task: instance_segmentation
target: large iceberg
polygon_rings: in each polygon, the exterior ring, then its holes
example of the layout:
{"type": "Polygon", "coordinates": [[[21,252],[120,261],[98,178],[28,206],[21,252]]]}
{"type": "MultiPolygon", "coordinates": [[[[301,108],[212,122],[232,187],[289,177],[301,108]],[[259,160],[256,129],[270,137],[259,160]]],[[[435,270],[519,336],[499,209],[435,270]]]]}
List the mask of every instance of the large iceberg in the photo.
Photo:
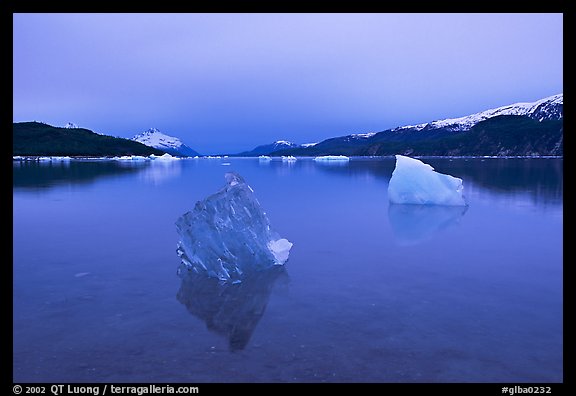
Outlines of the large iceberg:
{"type": "Polygon", "coordinates": [[[193,210],[183,215],[175,222],[180,239],[177,251],[183,263],[196,273],[205,273],[209,276],[225,281],[241,281],[243,274],[266,269],[272,266],[284,264],[288,258],[292,243],[282,238],[271,229],[268,218],[255,197],[252,189],[238,173],[225,173],[226,185],[223,189],[201,201],[197,202],[193,210]]]}
{"type": "Polygon", "coordinates": [[[463,206],[467,205],[463,192],[463,188],[462,179],[436,172],[433,167],[419,160],[400,155],[396,155],[396,165],[389,183],[388,191],[388,195],[390,203],[399,204],[421,204],[440,205],[463,206]]]}

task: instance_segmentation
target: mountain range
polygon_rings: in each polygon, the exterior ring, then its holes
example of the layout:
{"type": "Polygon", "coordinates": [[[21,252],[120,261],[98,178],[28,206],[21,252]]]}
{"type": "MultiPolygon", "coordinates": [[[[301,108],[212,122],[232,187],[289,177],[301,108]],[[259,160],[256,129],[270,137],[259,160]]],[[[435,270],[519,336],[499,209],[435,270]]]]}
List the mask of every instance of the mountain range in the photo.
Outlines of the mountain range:
{"type": "MultiPolygon", "coordinates": [[[[252,150],[236,154],[238,156],[258,156],[262,155],[281,156],[310,156],[333,155],[360,156],[379,156],[399,154],[417,156],[563,156],[563,93],[529,103],[517,103],[483,111],[462,117],[438,120],[420,124],[402,126],[375,133],[354,134],[327,139],[317,143],[297,144],[284,140],[256,147],[252,150]]],[[[118,138],[97,133],[70,123],[62,128],[38,122],[13,123],[13,155],[98,156],[169,154],[177,156],[196,156],[200,154],[175,137],[169,136],[154,128],[136,135],[131,139],[118,138]]]]}
{"type": "Polygon", "coordinates": [[[252,150],[244,152],[238,154],[238,156],[245,156],[249,157],[252,156],[267,155],[274,152],[289,149],[302,147],[301,145],[297,144],[284,140],[279,140],[273,143],[258,146],[252,150]]]}
{"type": "Polygon", "coordinates": [[[264,145],[239,155],[270,155],[274,156],[289,155],[309,156],[332,155],[365,156],[392,155],[397,154],[447,156],[470,155],[520,156],[525,155],[563,155],[563,93],[528,103],[517,103],[483,111],[462,117],[438,120],[422,124],[402,126],[375,133],[354,134],[327,139],[312,145],[264,145]]]}

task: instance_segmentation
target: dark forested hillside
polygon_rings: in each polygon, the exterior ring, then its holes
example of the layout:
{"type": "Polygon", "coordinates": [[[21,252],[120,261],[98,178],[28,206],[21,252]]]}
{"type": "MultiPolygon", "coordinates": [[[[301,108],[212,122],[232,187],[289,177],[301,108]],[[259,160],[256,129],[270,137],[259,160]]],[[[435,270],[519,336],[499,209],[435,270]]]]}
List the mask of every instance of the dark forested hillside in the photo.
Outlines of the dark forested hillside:
{"type": "Polygon", "coordinates": [[[538,121],[526,116],[503,115],[491,118],[480,122],[467,131],[456,132],[441,129],[425,130],[389,130],[378,133],[366,139],[352,139],[348,137],[328,139],[312,147],[277,151],[272,155],[337,155],[360,156],[375,156],[401,154],[409,155],[452,156],[533,156],[563,156],[563,119],[538,121]]]}
{"type": "Polygon", "coordinates": [[[60,128],[37,122],[23,122],[21,123],[13,123],[13,155],[30,156],[107,156],[138,155],[147,156],[151,154],[161,155],[165,152],[131,140],[98,134],[83,128],[60,128]]]}

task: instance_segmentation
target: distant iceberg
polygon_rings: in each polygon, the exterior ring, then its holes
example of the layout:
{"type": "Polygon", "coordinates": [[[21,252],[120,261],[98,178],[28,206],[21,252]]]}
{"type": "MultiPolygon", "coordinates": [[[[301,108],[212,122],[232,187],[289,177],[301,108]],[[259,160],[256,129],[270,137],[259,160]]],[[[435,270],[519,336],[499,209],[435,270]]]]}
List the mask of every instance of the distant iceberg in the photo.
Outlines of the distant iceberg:
{"type": "Polygon", "coordinates": [[[262,162],[270,161],[273,159],[269,156],[265,155],[261,155],[257,158],[259,158],[259,161],[264,161],[262,162]]]}
{"type": "Polygon", "coordinates": [[[112,157],[113,160],[126,161],[145,161],[150,160],[150,157],[137,155],[127,155],[125,156],[120,156],[112,157]]]}
{"type": "Polygon", "coordinates": [[[169,161],[174,160],[178,160],[182,159],[180,157],[172,156],[171,154],[167,153],[164,154],[160,156],[157,156],[153,154],[150,155],[149,158],[154,160],[169,161]]]}
{"type": "Polygon", "coordinates": [[[197,202],[193,210],[182,215],[176,222],[177,231],[180,236],[177,252],[183,263],[196,273],[205,273],[209,276],[215,277],[223,281],[241,281],[244,274],[266,269],[272,266],[284,264],[288,258],[292,243],[272,231],[267,217],[256,198],[252,189],[239,174],[231,172],[224,175],[227,183],[223,189],[201,201],[197,202]]]}
{"type": "Polygon", "coordinates": [[[319,156],[314,158],[314,161],[344,161],[346,162],[350,160],[349,157],[342,155],[327,155],[325,156],[319,156]]]}
{"type": "MultiPolygon", "coordinates": [[[[32,160],[41,161],[49,161],[58,162],[56,161],[66,162],[70,161],[72,158],[68,156],[42,156],[40,157],[35,158],[32,160]]],[[[27,160],[30,158],[24,157],[19,157],[19,160],[27,160]]]]}
{"type": "Polygon", "coordinates": [[[395,204],[414,204],[437,205],[463,206],[467,205],[463,192],[463,186],[462,179],[436,172],[433,167],[419,160],[400,155],[396,155],[396,165],[389,183],[388,192],[389,202],[395,204]]]}
{"type": "Polygon", "coordinates": [[[171,161],[183,159],[180,157],[174,156],[168,153],[166,153],[160,156],[152,154],[148,156],[144,156],[134,155],[129,156],[115,157],[115,158],[123,160],[152,160],[160,162],[161,161],[171,161]]]}
{"type": "Polygon", "coordinates": [[[283,156],[281,157],[282,161],[287,162],[292,162],[297,160],[297,158],[293,156],[289,155],[291,156],[283,156]]]}

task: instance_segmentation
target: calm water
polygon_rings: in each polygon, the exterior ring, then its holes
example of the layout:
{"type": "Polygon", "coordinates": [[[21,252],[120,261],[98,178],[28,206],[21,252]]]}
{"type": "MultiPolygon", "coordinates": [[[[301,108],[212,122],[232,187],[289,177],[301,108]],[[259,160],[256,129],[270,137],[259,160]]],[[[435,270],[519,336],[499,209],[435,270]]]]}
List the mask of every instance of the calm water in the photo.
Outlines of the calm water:
{"type": "Polygon", "coordinates": [[[463,178],[469,208],[389,206],[386,191],[394,165],[394,159],[356,160],[341,165],[318,164],[311,160],[263,163],[256,159],[225,158],[146,163],[94,161],[46,164],[14,163],[13,172],[13,332],[13,379],[17,382],[535,382],[563,382],[563,172],[561,159],[426,159],[436,170],[463,178]],[[220,285],[211,279],[177,276],[176,232],[174,221],[197,202],[224,186],[225,171],[238,171],[252,187],[278,233],[294,243],[287,265],[251,278],[238,285],[220,285]]]}

